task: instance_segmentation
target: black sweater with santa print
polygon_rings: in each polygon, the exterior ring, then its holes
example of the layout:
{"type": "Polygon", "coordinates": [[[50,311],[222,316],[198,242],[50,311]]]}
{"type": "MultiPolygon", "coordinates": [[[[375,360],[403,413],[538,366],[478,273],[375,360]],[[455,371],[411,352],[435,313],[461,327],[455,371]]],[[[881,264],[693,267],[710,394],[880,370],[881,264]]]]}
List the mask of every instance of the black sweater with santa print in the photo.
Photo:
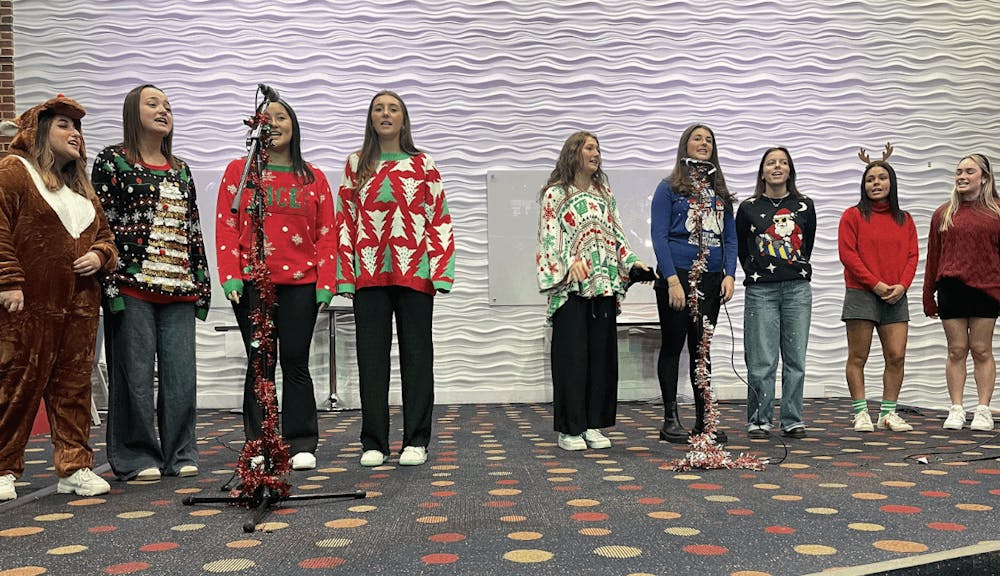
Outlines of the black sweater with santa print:
{"type": "Polygon", "coordinates": [[[736,228],[738,240],[738,257],[745,274],[744,285],[795,280],[810,281],[812,272],[810,261],[816,230],[816,214],[813,202],[810,198],[804,196],[797,198],[790,194],[782,199],[778,200],[762,196],[745,200],[740,204],[736,217],[736,228]]]}

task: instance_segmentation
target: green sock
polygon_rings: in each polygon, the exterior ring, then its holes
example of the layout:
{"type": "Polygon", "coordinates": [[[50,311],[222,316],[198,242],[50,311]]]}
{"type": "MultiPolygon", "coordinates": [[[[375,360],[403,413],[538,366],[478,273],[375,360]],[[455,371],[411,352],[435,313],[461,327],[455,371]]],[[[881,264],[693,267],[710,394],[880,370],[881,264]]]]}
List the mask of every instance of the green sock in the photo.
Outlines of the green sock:
{"type": "Polygon", "coordinates": [[[891,412],[895,412],[897,402],[893,401],[883,400],[881,404],[880,416],[885,416],[891,412]]]}
{"type": "Polygon", "coordinates": [[[852,400],[852,405],[853,413],[857,414],[867,410],[867,402],[865,398],[857,400],[852,400]]]}

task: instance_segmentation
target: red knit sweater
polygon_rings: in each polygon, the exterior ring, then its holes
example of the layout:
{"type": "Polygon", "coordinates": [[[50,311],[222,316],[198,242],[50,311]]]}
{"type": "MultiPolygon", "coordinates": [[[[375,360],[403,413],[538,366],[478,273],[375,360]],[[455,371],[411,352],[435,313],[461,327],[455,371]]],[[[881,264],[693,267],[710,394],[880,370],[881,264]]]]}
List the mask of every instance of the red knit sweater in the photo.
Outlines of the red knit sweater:
{"type": "MultiPolygon", "coordinates": [[[[317,302],[329,303],[333,296],[336,250],[334,204],[331,190],[324,174],[310,163],[315,182],[301,185],[289,167],[269,165],[263,175],[265,194],[266,216],[264,222],[266,265],[275,285],[296,285],[316,283],[317,302]]],[[[220,185],[217,203],[216,246],[220,280],[226,293],[234,290],[241,292],[253,245],[253,232],[247,211],[253,195],[248,189],[242,194],[239,214],[231,214],[230,210],[246,159],[242,158],[229,163],[220,185]]]]}
{"type": "Polygon", "coordinates": [[[940,206],[933,214],[930,225],[923,290],[923,303],[925,315],[937,316],[937,305],[934,297],[938,281],[945,277],[958,279],[966,285],[983,291],[1000,302],[1000,219],[996,215],[973,208],[970,203],[962,203],[957,211],[953,214],[951,227],[946,231],[940,231],[942,215],[947,204],[940,206]]]}
{"type": "Polygon", "coordinates": [[[838,238],[839,257],[844,267],[846,287],[870,291],[881,281],[890,286],[899,284],[908,289],[914,278],[919,256],[916,229],[912,219],[908,213],[902,225],[897,224],[891,213],[887,202],[873,202],[869,221],[865,219],[857,207],[848,208],[841,217],[838,238]]]}

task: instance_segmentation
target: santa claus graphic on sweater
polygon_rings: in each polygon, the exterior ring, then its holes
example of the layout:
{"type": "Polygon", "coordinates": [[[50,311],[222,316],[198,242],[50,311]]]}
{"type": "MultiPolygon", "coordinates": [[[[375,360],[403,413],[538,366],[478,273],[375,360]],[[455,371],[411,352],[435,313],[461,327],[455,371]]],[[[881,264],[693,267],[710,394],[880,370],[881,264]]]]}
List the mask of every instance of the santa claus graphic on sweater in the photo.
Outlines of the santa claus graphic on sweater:
{"type": "Polygon", "coordinates": [[[801,249],[803,238],[802,230],[795,221],[795,214],[786,208],[781,208],[772,216],[772,225],[762,234],[758,236],[758,246],[761,255],[766,255],[783,259],[790,263],[801,259],[801,249]]]}

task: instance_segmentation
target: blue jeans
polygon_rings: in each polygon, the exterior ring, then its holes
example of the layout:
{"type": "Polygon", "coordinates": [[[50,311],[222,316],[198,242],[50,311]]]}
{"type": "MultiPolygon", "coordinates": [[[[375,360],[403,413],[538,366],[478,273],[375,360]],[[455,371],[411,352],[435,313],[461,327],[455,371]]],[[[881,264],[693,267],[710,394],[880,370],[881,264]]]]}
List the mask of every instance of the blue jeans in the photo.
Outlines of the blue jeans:
{"type": "Polygon", "coordinates": [[[747,410],[748,424],[770,428],[772,424],[776,374],[779,349],[782,362],[781,428],[787,430],[802,425],[802,409],[806,352],[810,327],[812,298],[810,282],[803,280],[791,280],[778,282],[748,285],[745,289],[744,337],[745,341],[745,361],[747,366],[749,383],[747,410]]]}
{"type": "Polygon", "coordinates": [[[109,405],[107,429],[108,460],[118,479],[128,480],[144,469],[156,468],[166,475],[176,475],[182,466],[197,465],[198,457],[195,433],[196,403],[195,316],[194,303],[155,304],[124,295],[125,307],[121,312],[110,313],[105,309],[105,331],[109,381],[109,405]],[[154,401],[154,365],[158,383],[158,392],[154,401]]]}

